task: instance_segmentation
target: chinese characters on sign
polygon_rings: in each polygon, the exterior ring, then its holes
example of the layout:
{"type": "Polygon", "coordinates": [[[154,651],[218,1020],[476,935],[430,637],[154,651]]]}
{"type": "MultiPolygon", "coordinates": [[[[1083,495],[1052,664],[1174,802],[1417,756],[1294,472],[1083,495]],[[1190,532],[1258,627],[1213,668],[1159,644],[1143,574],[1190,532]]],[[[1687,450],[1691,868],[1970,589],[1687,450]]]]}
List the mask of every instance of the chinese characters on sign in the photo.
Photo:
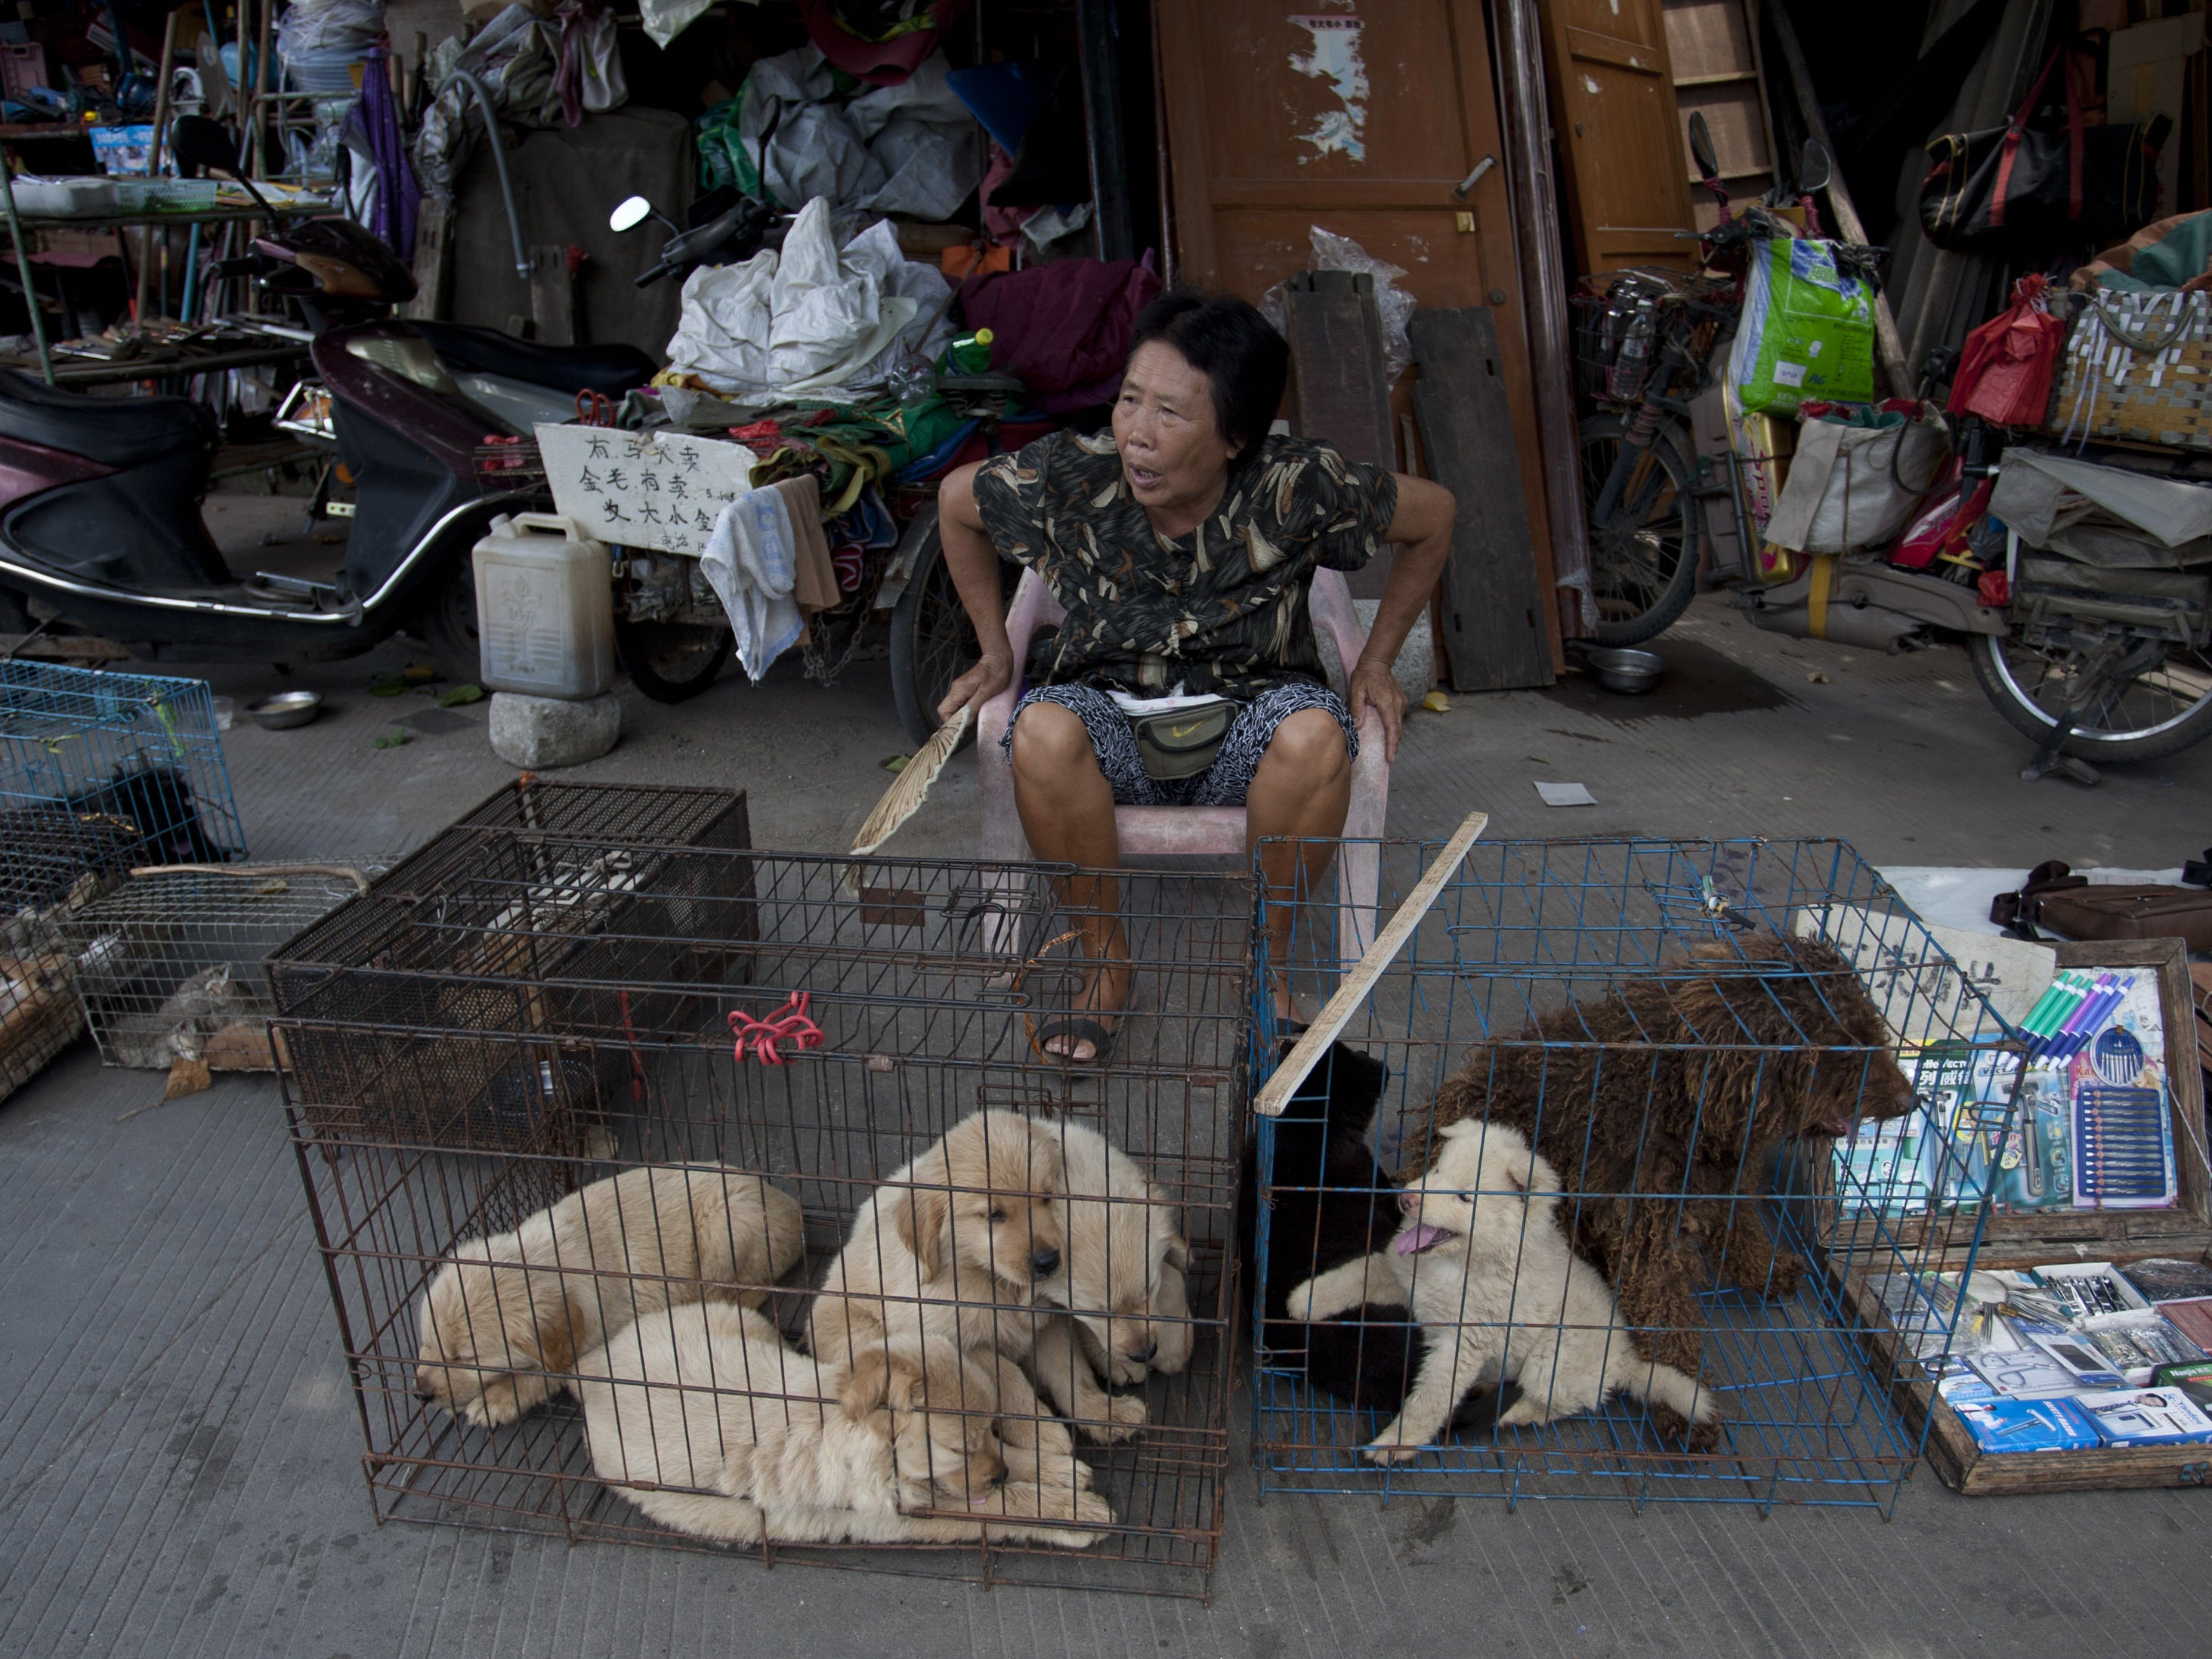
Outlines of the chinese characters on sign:
{"type": "Polygon", "coordinates": [[[703,552],[722,507],[750,489],[749,477],[757,458],[743,445],[682,433],[635,433],[575,425],[538,425],[537,435],[558,511],[586,537],[625,546],[697,556],[703,552]]]}

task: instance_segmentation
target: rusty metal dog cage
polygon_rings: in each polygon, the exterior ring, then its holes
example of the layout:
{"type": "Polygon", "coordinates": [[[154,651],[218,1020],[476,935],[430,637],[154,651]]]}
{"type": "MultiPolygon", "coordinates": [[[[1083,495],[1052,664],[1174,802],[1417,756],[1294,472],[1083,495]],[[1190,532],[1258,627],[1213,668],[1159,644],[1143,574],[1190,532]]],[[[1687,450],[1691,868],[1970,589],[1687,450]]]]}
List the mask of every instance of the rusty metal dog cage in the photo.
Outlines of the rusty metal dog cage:
{"type": "MultiPolygon", "coordinates": [[[[979,1179],[951,1154],[933,1177],[916,1160],[987,1111],[993,1133],[1035,1134],[1071,1186],[1090,1130],[1127,1157],[1097,1221],[1138,1217],[1139,1243],[1086,1246],[1078,1204],[1054,1208],[1066,1287],[1054,1291],[1039,1249],[978,1290],[886,1289],[884,1307],[1032,1317],[1032,1291],[1005,1285],[1028,1273],[1091,1331],[1066,1329],[1109,1387],[1112,1361],[1098,1349],[1146,1316],[1156,1346],[1133,1438],[1062,1446],[1010,1381],[995,1398],[1010,1468],[1006,1517],[933,1498],[916,1512],[932,1528],[877,1518],[899,1541],[837,1518],[741,1545],[764,1557],[1012,1583],[1202,1595],[1221,1534],[1236,1182],[1250,1033],[1250,886],[1245,878],[1126,872],[1114,897],[1137,989],[1107,1068],[1048,1053],[1054,1019],[1088,1007],[1086,939],[1097,942],[1101,899],[1061,867],[805,857],[555,832],[512,824],[471,830],[468,857],[389,878],[274,963],[283,1011],[273,1023],[295,1141],[367,1436],[366,1473],[377,1516],[676,1545],[702,1543],[679,1498],[725,1516],[692,1417],[683,1469],[612,1480],[592,1398],[613,1411],[616,1358],[582,1353],[637,1316],[629,1354],[641,1364],[647,1331],[714,1319],[719,1343],[738,1342],[732,1301],[763,1299],[797,1376],[810,1302],[860,1212],[947,1193],[945,1248],[963,1262],[963,1195],[1048,1190],[1049,1177],[979,1179]],[[499,1407],[472,1407],[514,1356],[512,1310],[484,1322],[457,1257],[543,1267],[551,1250],[558,1266],[524,1277],[522,1323],[540,1337],[538,1310],[570,1305],[499,1407]],[[769,1212],[799,1206],[801,1261],[721,1259],[727,1170],[766,1181],[769,1212]],[[1048,1537],[1015,1523],[1029,1437],[1038,1488],[1088,1484],[1095,1502],[1048,1537]],[[423,1320],[441,1273],[465,1314],[423,1320]],[[1161,1292],[1163,1264],[1178,1269],[1182,1306],[1161,1292]],[[467,1421],[526,1401],[509,1422],[467,1421]]],[[[716,1426],[837,1413],[838,1375],[770,1383],[720,1346],[718,1373],[641,1371],[652,1413],[705,1411],[716,1426]]],[[[992,1415],[931,1372],[920,1395],[923,1418],[992,1415]]],[[[619,1474],[639,1449],[624,1419],[619,1474]]]]}
{"type": "Polygon", "coordinates": [[[751,838],[744,793],[696,787],[550,783],[526,774],[487,799],[349,902],[270,955],[267,971],[277,1010],[307,1016],[288,1060],[320,1124],[372,1138],[493,1149],[533,1145],[546,1112],[561,1109],[568,1087],[508,1070],[499,1051],[465,1042],[390,1040],[391,1030],[621,1034],[662,1017],[648,986],[719,975],[724,945],[704,934],[689,939],[692,902],[744,890],[750,869],[742,858],[671,863],[674,848],[744,848],[751,838]],[[604,994],[588,987],[628,977],[604,994]],[[639,942],[653,934],[664,942],[648,951],[639,942]],[[684,882],[715,889],[678,894],[684,882]]]}
{"type": "MultiPolygon", "coordinates": [[[[1894,1287],[1913,1269],[1969,1270],[1978,1244],[1994,1160],[1968,1158],[1965,1140],[2006,1133],[2018,1042],[1880,877],[1839,842],[1583,842],[1478,843],[1323,1063],[1278,1117],[1257,1120],[1245,1230],[1255,1355],[1253,1453],[1262,1491],[1870,1505],[1887,1512],[1922,1449],[1890,1405],[1903,1385],[1955,1370],[1944,1310],[1907,1310],[1913,1341],[1877,1350],[1855,1290],[1894,1287]],[[1709,1424],[1636,1396],[1667,1393],[1656,1358],[1696,1382],[1709,1424]],[[1938,1074],[1977,1081],[1941,1127],[1923,1109],[1938,1074]],[[1569,1242],[1597,1299],[1567,1300],[1569,1242]],[[1435,1196],[1408,1197],[1402,1185],[1426,1176],[1435,1196]],[[1531,1144],[1549,1167],[1510,1160],[1531,1144]],[[1425,1363],[1448,1384],[1420,1389],[1425,1363]]],[[[1261,975],[1334,972],[1337,895],[1329,876],[1263,910],[1261,975]]],[[[1382,846],[1384,906],[1412,888],[1436,848],[1382,846]]],[[[1264,1072],[1285,1049],[1262,996],[1257,1049],[1264,1072]]]]}

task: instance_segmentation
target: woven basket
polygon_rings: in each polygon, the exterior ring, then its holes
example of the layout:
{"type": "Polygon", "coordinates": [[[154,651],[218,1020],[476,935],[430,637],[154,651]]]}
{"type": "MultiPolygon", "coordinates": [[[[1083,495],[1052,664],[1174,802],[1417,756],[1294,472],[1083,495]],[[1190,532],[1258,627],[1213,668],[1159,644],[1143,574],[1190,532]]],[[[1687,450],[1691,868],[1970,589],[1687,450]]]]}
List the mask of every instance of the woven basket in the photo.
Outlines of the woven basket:
{"type": "Polygon", "coordinates": [[[2090,440],[2212,451],[2212,301],[2204,293],[2104,293],[2078,313],[2069,328],[2056,376],[2047,425],[2065,440],[2090,440]]]}

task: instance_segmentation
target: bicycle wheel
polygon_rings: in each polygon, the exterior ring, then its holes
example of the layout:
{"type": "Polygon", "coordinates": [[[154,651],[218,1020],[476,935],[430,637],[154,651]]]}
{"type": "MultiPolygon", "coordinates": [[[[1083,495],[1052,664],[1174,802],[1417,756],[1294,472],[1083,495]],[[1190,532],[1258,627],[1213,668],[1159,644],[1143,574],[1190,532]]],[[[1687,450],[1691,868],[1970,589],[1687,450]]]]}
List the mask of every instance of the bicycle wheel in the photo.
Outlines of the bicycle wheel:
{"type": "Polygon", "coordinates": [[[1584,514],[1589,526],[1593,595],[1598,616],[1595,637],[1604,645],[1632,645],[1657,635],[1681,615],[1694,592],[1699,542],[1699,511],[1692,488],[1694,475],[1674,427],[1663,428],[1632,475],[1607,526],[1596,526],[1593,509],[1620,448],[1626,422],[1617,414],[1599,414],[1585,419],[1579,428],[1584,514]]]}
{"type": "MultiPolygon", "coordinates": [[[[2179,752],[2212,734],[2212,655],[2198,647],[2171,647],[2162,666],[2132,681],[2068,735],[2064,751],[2098,763],[2154,760],[2179,752]]],[[[2020,733],[2041,744],[2074,696],[2081,665],[2079,649],[2057,643],[1978,635],[1971,641],[1970,658],[1977,682],[1999,714],[2020,733]]]]}
{"type": "Polygon", "coordinates": [[[671,705],[690,700],[709,689],[731,655],[735,643],[728,625],[678,622],[636,622],[617,613],[614,622],[614,641],[617,659],[638,690],[652,701],[671,705]]]}
{"type": "MultiPolygon", "coordinates": [[[[955,678],[979,659],[980,646],[945,558],[933,508],[929,523],[891,617],[890,656],[894,696],[901,721],[910,739],[918,745],[929,740],[940,725],[936,710],[955,678]]],[[[962,747],[975,739],[972,725],[962,747]]],[[[1006,586],[1002,561],[1001,587],[1006,586]]]]}

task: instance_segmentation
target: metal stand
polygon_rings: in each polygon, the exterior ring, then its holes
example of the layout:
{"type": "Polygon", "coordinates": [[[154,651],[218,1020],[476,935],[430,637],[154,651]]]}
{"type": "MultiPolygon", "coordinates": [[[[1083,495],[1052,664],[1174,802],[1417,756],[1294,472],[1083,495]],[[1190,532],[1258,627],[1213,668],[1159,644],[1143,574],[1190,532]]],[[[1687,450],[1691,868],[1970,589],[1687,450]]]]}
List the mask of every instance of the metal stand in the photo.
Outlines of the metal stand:
{"type": "Polygon", "coordinates": [[[2054,720],[2052,729],[2021,777],[2035,781],[2057,771],[2087,787],[2101,783],[2101,771],[2083,759],[2061,752],[2067,738],[2079,725],[2083,716],[2100,710],[2119,690],[2165,661],[2166,646],[2163,641],[2142,641],[2124,653],[2108,658],[2105,665],[2087,676],[2081,690],[2054,720]]]}
{"type": "Polygon", "coordinates": [[[0,205],[3,205],[11,243],[26,299],[30,324],[44,378],[50,387],[56,384],[50,349],[12,187],[12,173],[0,159],[0,205]]]}

